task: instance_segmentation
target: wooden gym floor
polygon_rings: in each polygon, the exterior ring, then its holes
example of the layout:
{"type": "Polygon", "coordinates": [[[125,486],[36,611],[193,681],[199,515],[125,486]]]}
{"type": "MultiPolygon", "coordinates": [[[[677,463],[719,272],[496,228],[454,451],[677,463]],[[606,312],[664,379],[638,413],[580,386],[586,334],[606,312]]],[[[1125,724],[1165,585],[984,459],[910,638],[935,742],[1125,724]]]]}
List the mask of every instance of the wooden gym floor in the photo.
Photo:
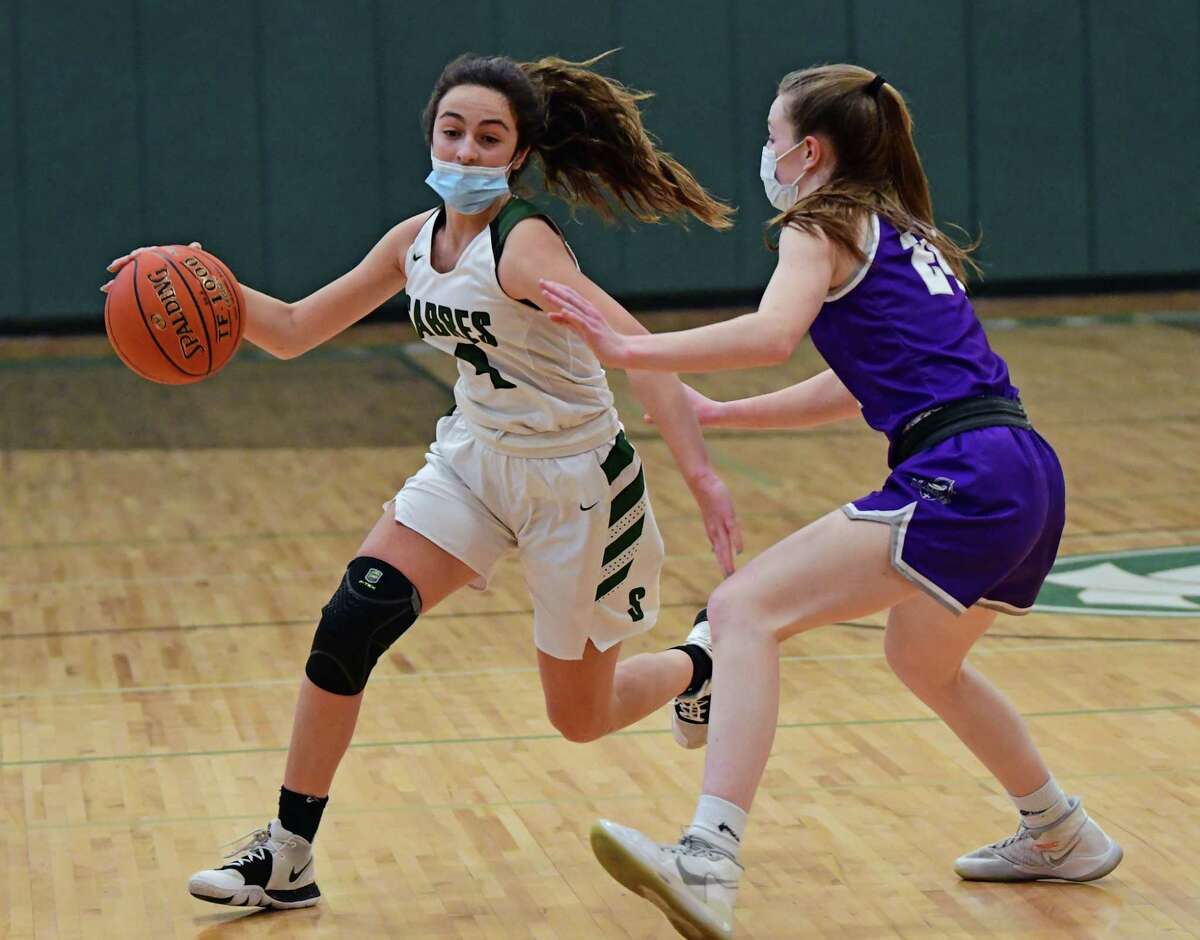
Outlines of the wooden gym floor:
{"type": "MultiPolygon", "coordinates": [[[[177,937],[672,938],[659,913],[607,879],[587,848],[588,824],[603,814],[669,840],[691,816],[703,759],[672,744],[665,712],[603,742],[577,746],[558,739],[543,715],[526,597],[514,565],[505,565],[491,593],[462,592],[421,620],[378,668],[316,847],[323,906],[275,915],[206,905],[187,896],[186,876],[220,858],[220,846],[273,816],[297,683],[317,613],[382,502],[419,466],[435,417],[447,408],[453,361],[411,346],[405,327],[363,327],[299,361],[278,364],[246,352],[218,379],[189,389],[160,389],[125,372],[99,338],[0,342],[0,769],[0,936],[11,938],[177,937]]],[[[878,619],[818,629],[787,644],[781,724],[746,846],[740,938],[1147,938],[1200,936],[1200,646],[1200,621],[1040,614],[1000,619],[973,659],[1016,700],[1060,779],[1126,848],[1126,861],[1111,877],[1089,886],[962,884],[950,869],[956,854],[1010,834],[1014,816],[1004,795],[954,737],[892,677],[883,660],[878,619]]],[[[1194,296],[986,304],[993,342],[1008,359],[1036,425],[1059,447],[1070,481],[1070,513],[1062,554],[1200,543],[1200,316],[1127,316],[1132,310],[1200,309],[1194,296]]],[[[883,443],[859,425],[802,434],[711,433],[712,450],[738,501],[750,556],[822,512],[875,487],[884,476],[883,443]]],[[[717,578],[693,507],[663,448],[615,375],[622,413],[642,453],[668,548],[661,625],[627,652],[677,643],[717,578]]],[[[724,398],[771,389],[815,372],[818,360],[807,345],[786,368],[697,378],[699,388],[724,398]]]]}

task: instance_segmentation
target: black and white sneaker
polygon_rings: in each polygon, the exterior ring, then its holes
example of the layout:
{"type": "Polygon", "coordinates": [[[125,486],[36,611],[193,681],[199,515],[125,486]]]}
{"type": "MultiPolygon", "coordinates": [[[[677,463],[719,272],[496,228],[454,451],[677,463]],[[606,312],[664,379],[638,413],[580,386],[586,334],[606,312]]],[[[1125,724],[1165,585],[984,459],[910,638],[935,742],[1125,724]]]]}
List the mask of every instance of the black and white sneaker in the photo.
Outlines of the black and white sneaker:
{"type": "Polygon", "coordinates": [[[253,906],[281,909],[307,907],[319,903],[320,892],[316,883],[311,842],[286,830],[276,818],[267,827],[251,833],[227,857],[231,861],[217,869],[199,871],[190,877],[188,890],[192,896],[204,901],[235,906],[253,906]]]}
{"type": "MultiPolygon", "coordinates": [[[[675,698],[673,703],[672,734],[676,742],[688,750],[704,747],[707,741],[711,695],[711,676],[699,689],[675,698]]],[[[711,630],[707,618],[707,609],[699,612],[684,645],[698,646],[711,660],[712,654],[711,630]]]]}

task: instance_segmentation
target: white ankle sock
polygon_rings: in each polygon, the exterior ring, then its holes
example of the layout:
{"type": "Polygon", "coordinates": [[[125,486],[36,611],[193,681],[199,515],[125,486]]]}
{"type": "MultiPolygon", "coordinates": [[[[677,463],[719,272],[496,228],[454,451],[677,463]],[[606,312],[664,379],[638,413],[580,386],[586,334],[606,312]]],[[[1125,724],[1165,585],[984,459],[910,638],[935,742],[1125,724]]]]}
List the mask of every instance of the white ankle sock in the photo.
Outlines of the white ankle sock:
{"type": "Polygon", "coordinates": [[[747,813],[735,804],[711,795],[703,795],[699,798],[693,822],[688,829],[688,834],[696,836],[728,853],[737,860],[748,817],[747,813]]]}
{"type": "Polygon", "coordinates": [[[1039,829],[1055,823],[1069,812],[1071,808],[1068,798],[1052,775],[1042,787],[1025,796],[1010,796],[1019,813],[1023,825],[1030,829],[1039,829]]]}

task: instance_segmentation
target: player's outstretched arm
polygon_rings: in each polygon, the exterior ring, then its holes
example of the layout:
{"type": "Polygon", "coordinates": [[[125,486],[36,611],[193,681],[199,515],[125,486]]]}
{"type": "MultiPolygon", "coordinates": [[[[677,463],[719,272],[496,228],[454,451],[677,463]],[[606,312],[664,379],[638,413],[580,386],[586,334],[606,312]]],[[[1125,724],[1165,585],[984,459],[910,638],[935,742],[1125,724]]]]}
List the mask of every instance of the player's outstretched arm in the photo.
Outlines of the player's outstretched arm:
{"type": "MultiPolygon", "coordinates": [[[[241,284],[245,308],[245,338],[279,358],[294,358],[332,337],[373,311],[405,287],[404,258],[421,226],[428,217],[428,211],[402,222],[389,231],[354,269],[298,302],[289,303],[241,284]]],[[[114,274],[147,248],[138,248],[114,260],[107,268],[114,274]]],[[[106,293],[113,282],[109,281],[100,289],[106,293]]]]}
{"type": "MultiPolygon", "coordinates": [[[[751,429],[797,429],[814,427],[859,416],[861,411],[859,403],[831,370],[826,370],[806,380],[775,392],[732,401],[716,401],[708,398],[689,386],[684,385],[693,410],[701,427],[751,429]]],[[[655,423],[651,416],[646,415],[650,423],[655,423]]]]}
{"type": "MultiPolygon", "coordinates": [[[[728,489],[712,465],[697,421],[683,385],[675,375],[630,370],[630,383],[643,406],[652,415],[704,517],[706,532],[724,574],[734,571],[734,555],[743,549],[742,538],[728,489]]],[[[600,311],[621,335],[646,334],[645,328],[617,302],[580,272],[558,235],[545,224],[536,220],[526,220],[513,229],[498,272],[503,288],[511,295],[545,308],[547,302],[541,291],[540,278],[546,276],[567,285],[600,311]]]]}
{"type": "Polygon", "coordinates": [[[689,330],[657,334],[621,335],[608,323],[607,313],[566,283],[547,276],[542,283],[543,301],[552,320],[571,328],[589,344],[605,366],[675,372],[704,372],[772,365],[786,361],[818,315],[830,286],[836,260],[834,248],[823,234],[809,234],[787,227],[781,232],[778,263],[756,313],[689,330]]]}
{"type": "Polygon", "coordinates": [[[372,312],[403,289],[406,283],[404,260],[421,226],[428,217],[428,212],[409,218],[392,228],[352,270],[299,301],[287,303],[252,289],[243,287],[247,305],[246,338],[278,358],[294,358],[321,344],[372,312]]]}

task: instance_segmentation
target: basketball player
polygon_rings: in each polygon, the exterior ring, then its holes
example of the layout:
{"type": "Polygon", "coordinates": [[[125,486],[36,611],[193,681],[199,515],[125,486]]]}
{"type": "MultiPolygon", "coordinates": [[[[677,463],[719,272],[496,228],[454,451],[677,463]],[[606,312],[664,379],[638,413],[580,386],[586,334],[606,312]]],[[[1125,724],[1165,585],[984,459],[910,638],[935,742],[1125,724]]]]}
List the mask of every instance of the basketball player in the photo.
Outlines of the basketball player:
{"type": "MultiPolygon", "coordinates": [[[[602,820],[592,829],[593,848],[609,873],[637,893],[653,897],[685,937],[730,937],[747,817],[771,747],[778,711],[780,642],[801,631],[888,609],[884,646],[888,663],[902,681],[947,723],[1012,796],[1020,820],[1016,835],[958,858],[954,869],[963,879],[991,881],[1094,880],[1111,872],[1123,851],[1053,779],[1012,704],[963,658],[1000,611],[1020,614],[1030,609],[1055,556],[1064,522],[1064,479],[1054,451],[1031,427],[1003,360],[991,350],[961,283],[970,255],[934,227],[928,184],[912,139],[910,115],[900,94],[881,77],[853,65],[830,65],[787,74],[770,109],[760,172],[767,197],[780,212],[779,261],[756,313],[693,330],[646,336],[619,336],[590,301],[567,285],[545,284],[554,319],[572,327],[610,367],[692,372],[784,362],[807,333],[831,368],[789,389],[721,404],[691,393],[702,424],[743,428],[803,428],[858,416],[888,436],[890,475],[879,490],[847,504],[781,541],[716,588],[706,608],[714,660],[712,722],[703,788],[693,822],[679,843],[661,846],[634,830],[602,820]]],[[[697,736],[710,711],[696,714],[697,736]]]]}
{"type": "MultiPolygon", "coordinates": [[[[624,333],[643,328],[581,272],[555,224],[510,192],[514,178],[538,158],[548,190],[607,214],[611,197],[643,221],[691,216],[716,229],[729,228],[730,208],[712,198],[681,164],[656,149],[641,122],[637,94],[581,65],[553,58],[520,65],[506,58],[460,57],[447,66],[432,91],[423,120],[433,168],[426,181],[444,204],[397,224],[350,273],[294,304],[246,288],[246,338],[281,358],[296,357],[340,332],[404,289],[409,297],[409,317],[420,338],[459,360],[454,412],[440,421],[424,467],[403,485],[359,548],[321,616],[303,677],[276,820],[252,835],[225,865],[193,874],[188,888],[196,898],[223,904],[286,908],[311,906],[320,899],[311,849],[336,769],[352,737],[365,685],[378,658],[421,614],[467,584],[483,588],[500,558],[516,552],[531,594],[535,645],[548,716],[567,740],[587,742],[639,720],[679,695],[706,692],[712,659],[694,643],[617,662],[622,641],[651,628],[657,620],[663,545],[647,496],[641,461],[621,429],[602,367],[585,344],[541,314],[538,275],[549,274],[587,297],[624,333]]],[[[702,513],[722,569],[729,574],[741,542],[727,488],[712,469],[683,386],[674,376],[631,372],[632,387],[657,421],[702,513]]]]}

